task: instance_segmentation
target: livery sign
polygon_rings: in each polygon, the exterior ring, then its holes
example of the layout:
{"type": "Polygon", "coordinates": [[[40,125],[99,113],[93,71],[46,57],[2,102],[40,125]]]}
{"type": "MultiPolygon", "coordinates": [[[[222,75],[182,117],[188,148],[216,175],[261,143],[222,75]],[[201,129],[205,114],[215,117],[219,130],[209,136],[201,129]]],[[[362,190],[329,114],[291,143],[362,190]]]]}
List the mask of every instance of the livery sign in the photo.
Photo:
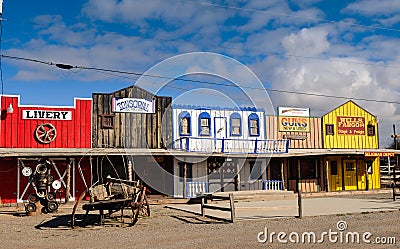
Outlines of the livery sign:
{"type": "Polygon", "coordinates": [[[50,120],[72,120],[72,112],[70,111],[47,110],[46,110],[22,110],[22,118],[25,119],[31,119],[50,120]]]}

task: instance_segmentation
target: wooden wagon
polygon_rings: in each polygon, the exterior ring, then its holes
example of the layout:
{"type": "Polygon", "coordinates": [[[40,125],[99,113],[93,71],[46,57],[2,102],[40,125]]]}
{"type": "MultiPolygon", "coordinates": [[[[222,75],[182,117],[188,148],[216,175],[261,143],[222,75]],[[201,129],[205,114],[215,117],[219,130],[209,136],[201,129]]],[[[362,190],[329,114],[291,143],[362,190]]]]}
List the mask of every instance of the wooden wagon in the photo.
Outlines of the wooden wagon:
{"type": "Polygon", "coordinates": [[[84,227],[85,223],[85,219],[90,211],[99,211],[100,223],[103,226],[105,217],[110,217],[113,215],[123,223],[127,223],[130,225],[136,224],[140,215],[150,216],[150,209],[146,193],[146,187],[141,184],[140,181],[134,181],[124,180],[107,177],[107,182],[93,187],[81,194],[74,206],[71,219],[71,226],[73,229],[76,225],[76,212],[80,203],[87,194],[88,192],[90,196],[90,202],[82,205],[82,209],[86,211],[86,213],[79,225],[84,227]],[[129,218],[129,222],[125,222],[127,217],[129,218]],[[120,211],[120,216],[115,214],[120,211]]]}

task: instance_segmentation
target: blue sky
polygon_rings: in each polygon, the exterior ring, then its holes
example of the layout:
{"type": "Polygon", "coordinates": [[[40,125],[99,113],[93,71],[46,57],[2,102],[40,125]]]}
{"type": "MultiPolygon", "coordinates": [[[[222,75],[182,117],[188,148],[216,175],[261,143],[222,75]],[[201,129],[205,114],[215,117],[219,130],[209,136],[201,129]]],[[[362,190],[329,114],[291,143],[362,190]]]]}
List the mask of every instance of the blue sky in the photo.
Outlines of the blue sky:
{"type": "MultiPolygon", "coordinates": [[[[381,146],[385,146],[389,141],[393,123],[399,125],[400,105],[392,102],[399,102],[400,50],[400,2],[391,0],[360,0],[356,1],[280,0],[218,1],[204,0],[190,1],[168,0],[96,0],[52,1],[4,0],[1,43],[3,55],[26,58],[47,62],[69,64],[79,68],[65,70],[45,64],[2,57],[2,70],[4,94],[19,94],[23,104],[55,105],[73,105],[73,97],[91,97],[91,92],[111,92],[135,83],[139,77],[134,75],[79,69],[85,67],[137,73],[143,73],[165,60],[185,53],[210,52],[233,58],[255,73],[265,87],[285,92],[268,91],[273,106],[311,107],[311,115],[320,116],[344,103],[347,99],[321,97],[302,94],[298,92],[351,98],[379,118],[381,146]],[[359,99],[375,100],[379,101],[363,101],[359,99]]],[[[175,81],[166,86],[158,94],[172,96],[177,99],[198,88],[205,88],[224,93],[235,90],[223,86],[191,81],[175,81]]],[[[231,83],[218,77],[193,75],[184,77],[204,82],[231,83]]],[[[185,101],[202,102],[201,91],[195,97],[181,98],[185,101]]],[[[246,86],[246,80],[236,73],[240,86],[246,86]]],[[[227,72],[228,67],[219,64],[216,71],[227,72]]],[[[206,96],[213,96],[207,89],[206,96]]]]}

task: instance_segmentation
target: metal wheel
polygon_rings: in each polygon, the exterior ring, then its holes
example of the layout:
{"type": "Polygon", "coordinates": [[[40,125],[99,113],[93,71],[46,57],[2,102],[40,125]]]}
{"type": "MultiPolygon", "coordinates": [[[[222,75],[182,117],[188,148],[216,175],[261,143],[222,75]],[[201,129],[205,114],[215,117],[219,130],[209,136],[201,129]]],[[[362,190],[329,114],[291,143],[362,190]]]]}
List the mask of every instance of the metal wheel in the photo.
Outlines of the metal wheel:
{"type": "Polygon", "coordinates": [[[39,201],[39,197],[35,194],[30,194],[28,197],[29,204],[30,203],[35,203],[39,201]]]}
{"type": "Polygon", "coordinates": [[[46,199],[50,202],[55,200],[56,198],[56,193],[54,192],[48,192],[46,196],[46,199]]]}
{"type": "Polygon", "coordinates": [[[35,204],[33,203],[28,203],[27,205],[26,203],[25,210],[27,213],[31,213],[36,212],[37,208],[35,204]]]}
{"type": "Polygon", "coordinates": [[[136,202],[132,202],[131,205],[133,214],[132,219],[132,225],[135,225],[138,220],[139,216],[139,214],[143,215],[150,216],[150,209],[146,194],[146,187],[142,187],[144,188],[138,193],[138,199],[136,202]]]}
{"type": "Polygon", "coordinates": [[[144,191],[143,203],[142,201],[141,209],[140,210],[142,215],[149,216],[150,216],[150,208],[147,198],[147,196],[144,191]]]}
{"type": "Polygon", "coordinates": [[[54,201],[50,201],[49,203],[48,201],[48,204],[46,208],[49,213],[51,213],[57,210],[58,208],[58,203],[54,201]]]}
{"type": "Polygon", "coordinates": [[[88,191],[84,191],[79,197],[76,201],[74,205],[73,210],[71,217],[71,228],[73,229],[75,226],[75,216],[77,209],[77,208],[79,204],[83,199],[86,195],[88,191]]]}

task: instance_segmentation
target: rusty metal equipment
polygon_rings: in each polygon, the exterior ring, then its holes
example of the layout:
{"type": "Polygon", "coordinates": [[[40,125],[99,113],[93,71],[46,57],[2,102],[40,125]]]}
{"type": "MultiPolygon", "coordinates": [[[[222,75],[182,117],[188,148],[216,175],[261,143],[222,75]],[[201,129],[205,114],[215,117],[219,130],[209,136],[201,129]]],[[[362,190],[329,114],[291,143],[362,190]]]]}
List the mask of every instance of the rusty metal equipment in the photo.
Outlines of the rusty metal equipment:
{"type": "Polygon", "coordinates": [[[111,217],[111,215],[115,216],[123,223],[126,223],[133,226],[138,221],[139,215],[150,216],[150,209],[146,193],[146,187],[144,186],[138,181],[125,180],[108,177],[106,183],[97,185],[82,193],[81,195],[75,203],[71,218],[71,227],[73,228],[77,225],[84,226],[86,217],[90,211],[98,210],[100,217],[100,224],[103,225],[105,217],[111,217]],[[77,224],[76,214],[79,204],[87,194],[89,194],[90,198],[90,202],[82,205],[82,209],[86,211],[86,213],[82,220],[77,224]],[[132,213],[124,214],[124,210],[128,210],[132,213]],[[128,216],[129,222],[124,221],[128,216]],[[120,215],[116,216],[116,215],[120,210],[120,215]],[[104,211],[108,211],[107,215],[104,211]]]}
{"type": "Polygon", "coordinates": [[[28,202],[25,206],[25,212],[30,213],[36,212],[37,208],[37,203],[40,203],[43,207],[41,210],[42,213],[52,213],[58,209],[58,204],[56,201],[56,192],[61,186],[58,181],[54,181],[54,176],[50,174],[51,163],[45,159],[41,159],[36,167],[34,172],[31,167],[24,167],[22,170],[22,174],[26,177],[28,177],[28,181],[34,186],[35,193],[31,193],[28,197],[28,202]]]}

